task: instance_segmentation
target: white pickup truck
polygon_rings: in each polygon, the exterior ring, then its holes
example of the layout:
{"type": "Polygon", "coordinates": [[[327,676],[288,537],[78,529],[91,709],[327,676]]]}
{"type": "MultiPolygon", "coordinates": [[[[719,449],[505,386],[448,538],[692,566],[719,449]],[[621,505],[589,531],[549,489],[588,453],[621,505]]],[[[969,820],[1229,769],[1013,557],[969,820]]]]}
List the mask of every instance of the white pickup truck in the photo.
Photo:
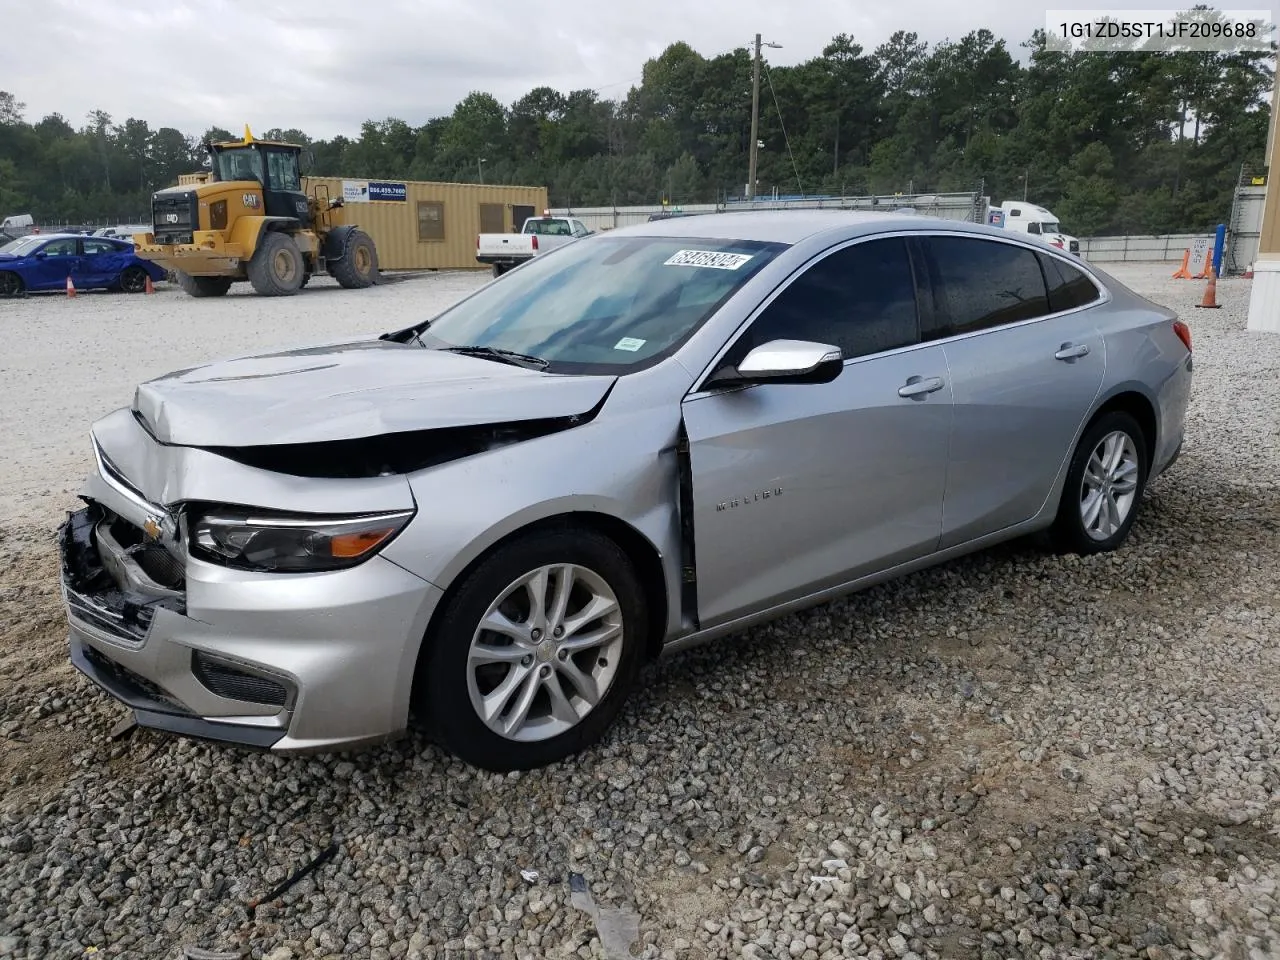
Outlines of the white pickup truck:
{"type": "Polygon", "coordinates": [[[477,238],[477,262],[491,265],[495,277],[543,252],[592,233],[578,220],[567,217],[552,217],[549,212],[540,217],[532,217],[526,220],[520,233],[505,234],[497,233],[480,233],[477,238]]]}

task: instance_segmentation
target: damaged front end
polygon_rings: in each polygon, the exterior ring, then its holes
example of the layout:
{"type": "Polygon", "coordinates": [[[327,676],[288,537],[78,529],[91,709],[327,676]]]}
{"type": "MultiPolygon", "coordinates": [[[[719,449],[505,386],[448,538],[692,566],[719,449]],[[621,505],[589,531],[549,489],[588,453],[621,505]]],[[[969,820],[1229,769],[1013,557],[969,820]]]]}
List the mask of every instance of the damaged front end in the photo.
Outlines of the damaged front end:
{"type": "Polygon", "coordinates": [[[604,403],[603,399],[595,409],[580,415],[503,423],[457,426],[368,437],[290,444],[244,446],[202,447],[206,452],[261,470],[297,477],[358,479],[408,474],[500,448],[550,435],[590,421],[604,403]]]}
{"type": "Polygon", "coordinates": [[[182,614],[186,612],[185,579],[181,560],[139,528],[92,501],[86,508],[70,514],[59,530],[63,595],[74,617],[124,643],[142,643],[158,607],[182,614]]]}

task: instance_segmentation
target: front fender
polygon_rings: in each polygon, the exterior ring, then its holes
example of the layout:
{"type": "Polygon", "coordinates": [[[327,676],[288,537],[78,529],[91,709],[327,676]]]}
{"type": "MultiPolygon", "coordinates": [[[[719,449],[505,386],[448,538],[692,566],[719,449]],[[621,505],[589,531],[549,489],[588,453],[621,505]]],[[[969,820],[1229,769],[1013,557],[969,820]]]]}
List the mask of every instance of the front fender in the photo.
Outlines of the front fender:
{"type": "Polygon", "coordinates": [[[243,216],[238,218],[232,226],[228,238],[229,244],[238,245],[243,252],[244,259],[250,259],[256,250],[263,234],[269,229],[277,229],[286,225],[296,225],[298,221],[292,218],[271,216],[243,216]]]}

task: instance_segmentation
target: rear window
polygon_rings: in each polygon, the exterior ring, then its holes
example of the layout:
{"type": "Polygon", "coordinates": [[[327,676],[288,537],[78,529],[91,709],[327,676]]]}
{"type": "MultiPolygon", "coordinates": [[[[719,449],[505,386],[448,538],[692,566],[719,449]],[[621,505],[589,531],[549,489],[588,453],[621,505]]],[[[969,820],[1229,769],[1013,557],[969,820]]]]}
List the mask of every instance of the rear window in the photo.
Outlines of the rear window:
{"type": "Polygon", "coordinates": [[[1100,296],[1098,289],[1091,279],[1082,271],[1056,257],[1040,255],[1048,285],[1049,308],[1051,312],[1059,312],[1085,306],[1098,300],[1100,296]]]}
{"type": "Polygon", "coordinates": [[[544,235],[567,236],[572,235],[572,231],[568,222],[561,220],[533,220],[526,222],[525,233],[544,235]]]}
{"type": "Polygon", "coordinates": [[[614,237],[595,235],[544,254],[490,284],[431,321],[421,337],[427,347],[485,346],[537,356],[549,362],[549,372],[624,373],[648,366],[669,355],[786,245],[748,241],[690,238],[614,237]]]}

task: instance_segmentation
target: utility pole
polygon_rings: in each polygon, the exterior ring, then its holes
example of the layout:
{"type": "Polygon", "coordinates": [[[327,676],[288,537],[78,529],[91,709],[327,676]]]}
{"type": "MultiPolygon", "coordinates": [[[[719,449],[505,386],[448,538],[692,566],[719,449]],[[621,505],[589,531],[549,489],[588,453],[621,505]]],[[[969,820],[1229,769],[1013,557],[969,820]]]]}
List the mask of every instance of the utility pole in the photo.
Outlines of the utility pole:
{"type": "Polygon", "coordinates": [[[758,132],[761,50],[762,46],[777,49],[781,48],[780,44],[769,42],[763,44],[761,34],[757,33],[754,40],[752,101],[752,112],[750,133],[749,172],[749,179],[747,187],[747,200],[754,200],[756,196],[757,164],[757,153],[759,145],[758,132]]]}
{"type": "Polygon", "coordinates": [[[749,175],[747,187],[747,200],[754,200],[756,192],[759,96],[761,45],[761,34],[756,33],[754,43],[752,102],[752,111],[750,132],[749,175]]]}

